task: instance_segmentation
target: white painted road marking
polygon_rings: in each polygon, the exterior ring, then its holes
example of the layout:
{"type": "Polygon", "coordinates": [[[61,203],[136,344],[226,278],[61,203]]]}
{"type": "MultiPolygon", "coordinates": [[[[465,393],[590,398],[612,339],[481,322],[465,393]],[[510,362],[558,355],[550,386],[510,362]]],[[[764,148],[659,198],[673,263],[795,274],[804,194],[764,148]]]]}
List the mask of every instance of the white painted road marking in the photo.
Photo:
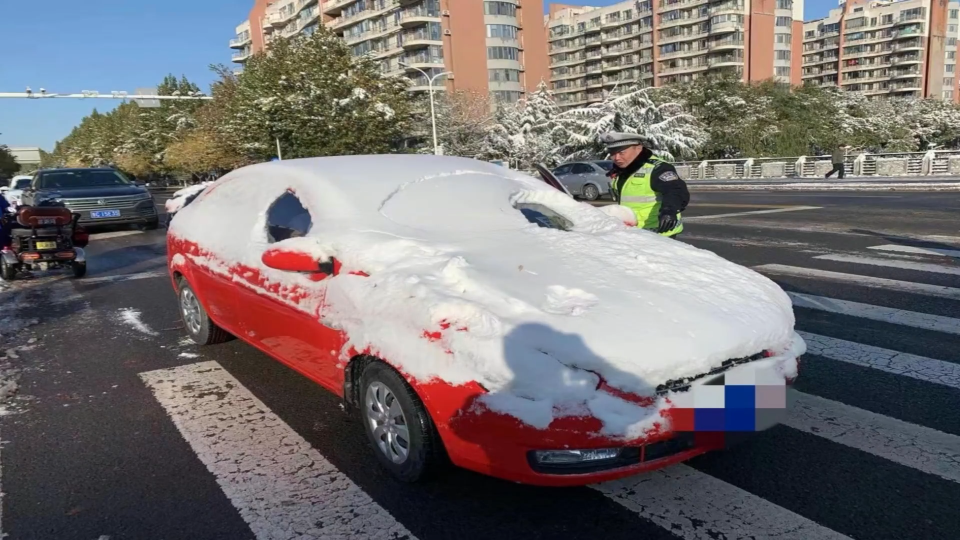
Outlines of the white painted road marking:
{"type": "Polygon", "coordinates": [[[792,428],[809,433],[843,445],[863,451],[899,464],[955,482],[960,482],[960,437],[906,422],[816,396],[791,391],[790,413],[784,424],[792,428]]]}
{"type": "Polygon", "coordinates": [[[903,310],[819,296],[791,292],[787,292],[793,302],[794,307],[806,308],[879,321],[929,330],[960,335],[960,319],[903,310]]]}
{"type": "Polygon", "coordinates": [[[203,362],[169,369],[147,372],[140,375],[207,469],[214,474],[219,485],[259,540],[284,540],[292,538],[360,538],[376,540],[412,539],[416,538],[347,477],[337,469],[216,362],[203,362]]]}
{"type": "Polygon", "coordinates": [[[743,216],[752,215],[777,213],[798,211],[820,209],[824,207],[810,206],[797,206],[793,207],[765,210],[761,210],[744,212],[699,216],[685,217],[683,221],[697,221],[701,220],[743,216]]]}
{"type": "Polygon", "coordinates": [[[960,300],[960,289],[956,288],[903,281],[807,268],[776,264],[768,264],[752,267],[753,270],[764,273],[814,279],[824,279],[834,281],[850,283],[854,285],[944,298],[960,300]]]}
{"type": "Polygon", "coordinates": [[[881,245],[867,248],[874,250],[908,253],[954,257],[960,258],[960,250],[945,249],[937,248],[925,248],[912,246],[894,245],[881,245]]]}
{"type": "Polygon", "coordinates": [[[591,486],[639,516],[653,522],[681,538],[692,540],[712,540],[718,538],[775,538],[779,540],[796,540],[847,539],[847,537],[744,490],[685,465],[681,464],[657,471],[591,486]]]}
{"type": "Polygon", "coordinates": [[[884,259],[842,254],[830,254],[812,257],[815,259],[856,264],[860,264],[925,272],[955,275],[960,275],[960,266],[950,266],[934,264],[913,262],[891,259],[884,259]]]}
{"type": "Polygon", "coordinates": [[[162,277],[170,276],[167,270],[157,270],[131,274],[114,275],[80,279],[77,282],[82,284],[108,282],[114,282],[162,277]]]}
{"type": "Polygon", "coordinates": [[[798,331],[807,344],[807,353],[903,376],[950,387],[960,390],[960,364],[920,356],[825,336],[798,331]]]}
{"type": "Polygon", "coordinates": [[[95,233],[90,235],[90,239],[107,239],[141,234],[145,232],[141,230],[130,230],[128,231],[119,231],[100,233],[95,233]]]}

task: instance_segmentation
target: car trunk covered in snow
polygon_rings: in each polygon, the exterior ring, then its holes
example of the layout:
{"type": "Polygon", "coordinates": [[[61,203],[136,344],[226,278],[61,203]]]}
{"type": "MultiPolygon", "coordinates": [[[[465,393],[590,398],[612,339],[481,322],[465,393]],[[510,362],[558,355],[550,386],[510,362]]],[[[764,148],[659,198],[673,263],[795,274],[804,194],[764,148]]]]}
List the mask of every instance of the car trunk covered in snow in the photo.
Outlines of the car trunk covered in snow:
{"type": "MultiPolygon", "coordinates": [[[[325,325],[342,330],[349,340],[343,350],[371,351],[416,380],[441,379],[454,385],[476,381],[488,391],[482,402],[492,410],[508,414],[543,429],[559,416],[591,415],[602,421],[605,436],[635,438],[658,422],[667,396],[656,396],[656,387],[669,380],[703,374],[729,360],[768,351],[783,357],[783,375],[791,378],[805,345],[794,332],[793,310],[788,296],[771,280],[709,252],[623,224],[621,220],[573,199],[530,177],[491,164],[459,158],[427,156],[366,156],[296,160],[247,168],[225,177],[181,212],[170,233],[196,243],[226,263],[257,268],[267,279],[315,291],[325,299],[319,317],[325,325]],[[289,188],[309,207],[314,222],[309,234],[318,254],[330,254],[344,266],[340,275],[319,281],[266,268],[259,259],[267,245],[264,214],[270,202],[289,188]],[[630,402],[600,388],[601,379],[614,389],[651,398],[648,403],[630,402]],[[231,236],[208,225],[218,219],[231,220],[231,236]],[[530,220],[543,217],[540,227],[530,220]]],[[[318,305],[300,302],[297,308],[312,310],[318,305]]]]}

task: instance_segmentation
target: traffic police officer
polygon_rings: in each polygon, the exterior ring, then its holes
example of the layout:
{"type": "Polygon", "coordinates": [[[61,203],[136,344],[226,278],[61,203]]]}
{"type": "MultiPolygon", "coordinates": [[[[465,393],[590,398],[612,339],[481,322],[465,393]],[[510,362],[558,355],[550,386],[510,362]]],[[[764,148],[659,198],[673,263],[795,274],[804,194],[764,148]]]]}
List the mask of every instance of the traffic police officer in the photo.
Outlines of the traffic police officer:
{"type": "Polygon", "coordinates": [[[673,165],[653,156],[652,151],[644,146],[644,138],[637,134],[610,132],[600,138],[615,165],[608,175],[612,178],[611,193],[617,203],[633,210],[637,218],[637,226],[670,237],[675,237],[683,231],[680,213],[685,210],[689,202],[689,192],[686,184],[679,176],[673,165]]]}

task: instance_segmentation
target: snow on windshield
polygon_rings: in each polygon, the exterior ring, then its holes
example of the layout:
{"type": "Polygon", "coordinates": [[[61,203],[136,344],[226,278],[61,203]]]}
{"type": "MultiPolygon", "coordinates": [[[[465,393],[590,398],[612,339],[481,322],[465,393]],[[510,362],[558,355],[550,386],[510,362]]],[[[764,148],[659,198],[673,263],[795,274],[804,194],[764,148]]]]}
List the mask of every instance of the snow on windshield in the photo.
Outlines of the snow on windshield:
{"type": "MultiPolygon", "coordinates": [[[[188,256],[196,263],[224,273],[234,262],[257,268],[266,279],[260,294],[269,294],[271,283],[315,291],[314,297],[324,299],[319,321],[348,337],[340,361],[349,361],[349,351],[370,351],[418,382],[438,378],[454,385],[476,381],[489,391],[480,401],[485,407],[542,429],[559,417],[593,415],[602,422],[604,436],[633,438],[661,423],[665,397],[654,399],[656,386],[668,380],[702,374],[730,359],[747,357],[768,349],[777,352],[785,378],[790,376],[806,346],[795,332],[791,300],[778,286],[763,275],[681,242],[624,225],[622,219],[575,200],[530,177],[492,165],[454,157],[362,157],[373,179],[389,172],[403,181],[390,189],[385,183],[343,184],[356,191],[347,196],[310,175],[282,177],[282,167],[251,169],[224,189],[214,188],[179,212],[170,233],[192,239],[221,258],[188,256]],[[315,242],[344,265],[340,275],[319,282],[264,267],[251,242],[267,242],[265,211],[287,189],[293,190],[313,214],[313,227],[298,243],[315,242]],[[600,376],[613,388],[650,397],[654,404],[644,407],[597,389],[600,376]],[[372,206],[359,198],[378,193],[372,206]],[[438,163],[452,172],[437,174],[438,163]]],[[[291,307],[316,313],[319,304],[301,301],[291,307]]],[[[322,163],[357,170],[344,157],[322,163]]]]}

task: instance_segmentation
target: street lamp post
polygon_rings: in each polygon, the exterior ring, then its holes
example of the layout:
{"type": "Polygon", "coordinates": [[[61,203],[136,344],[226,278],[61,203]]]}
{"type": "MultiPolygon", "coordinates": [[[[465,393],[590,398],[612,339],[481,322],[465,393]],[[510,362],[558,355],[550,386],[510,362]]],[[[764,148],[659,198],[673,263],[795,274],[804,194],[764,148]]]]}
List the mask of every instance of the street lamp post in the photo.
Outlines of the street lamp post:
{"type": "Polygon", "coordinates": [[[431,77],[422,69],[411,66],[404,62],[400,61],[399,65],[411,68],[423,74],[428,81],[430,103],[434,150],[435,155],[440,155],[440,149],[438,139],[433,88],[433,84],[436,79],[445,75],[451,74],[453,72],[448,71],[436,74],[431,77]]]}

